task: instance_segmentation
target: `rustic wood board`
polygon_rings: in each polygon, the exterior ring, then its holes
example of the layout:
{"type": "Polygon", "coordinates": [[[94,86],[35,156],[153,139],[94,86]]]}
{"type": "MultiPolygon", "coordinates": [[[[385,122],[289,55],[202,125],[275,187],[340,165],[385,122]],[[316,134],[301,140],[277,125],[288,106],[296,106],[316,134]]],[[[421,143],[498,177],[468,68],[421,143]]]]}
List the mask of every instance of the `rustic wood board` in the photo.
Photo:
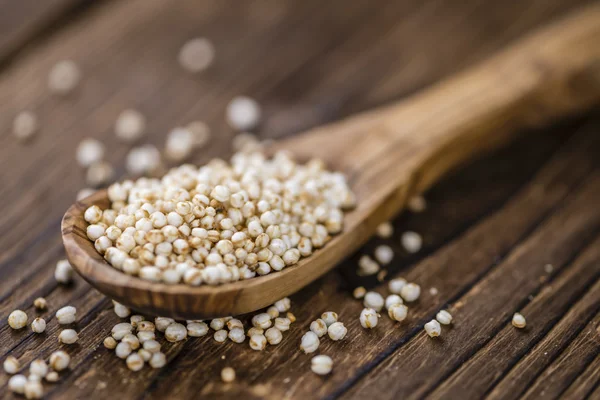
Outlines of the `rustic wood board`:
{"type": "MultiPolygon", "coordinates": [[[[108,157],[122,176],[126,147],[117,144],[111,129],[116,116],[124,107],[137,107],[150,117],[149,142],[161,145],[169,128],[200,118],[213,127],[213,142],[191,161],[198,162],[229,154],[232,131],[224,125],[224,105],[236,94],[251,94],[265,106],[265,123],[258,134],[265,138],[280,137],[405,96],[488,55],[525,32],[574,8],[576,2],[531,0],[511,3],[428,1],[358,1],[330,4],[268,0],[248,2],[134,0],[97,4],[41,38],[12,42],[11,60],[0,69],[0,170],[0,227],[0,316],[20,307],[33,317],[32,299],[45,295],[50,305],[45,318],[67,303],[77,307],[81,341],[67,349],[73,358],[72,369],[56,384],[45,386],[49,398],[162,398],[219,397],[278,398],[363,398],[367,395],[379,398],[463,398],[554,397],[584,398],[600,391],[598,332],[600,257],[600,195],[598,119],[591,115],[526,135],[516,143],[457,171],[427,193],[429,207],[423,214],[404,213],[394,221],[397,234],[388,241],[373,239],[362,251],[369,252],[384,241],[396,250],[388,276],[403,276],[422,284],[424,292],[405,324],[393,324],[385,317],[375,331],[363,331],[357,321],[362,305],[351,297],[351,290],[360,283],[386,293],[385,284],[354,275],[358,255],[352,255],[336,270],[291,298],[297,320],[280,345],[259,353],[232,343],[218,345],[209,337],[166,346],[169,362],[165,369],[134,373],[99,344],[119,318],[110,310],[110,302],[80,279],[66,288],[53,280],[53,265],[64,255],[59,234],[60,217],[84,183],[82,170],[74,166],[74,148],[86,135],[101,139],[109,148],[108,157]],[[335,359],[335,372],[325,379],[310,373],[310,357],[298,352],[298,342],[313,318],[332,308],[349,329],[348,339],[340,343],[323,340],[319,351],[335,359]],[[174,60],[183,41],[202,34],[214,40],[218,53],[216,65],[200,77],[187,75],[174,60]],[[61,100],[46,93],[45,78],[50,65],[63,58],[75,58],[85,71],[83,83],[73,95],[61,100]],[[29,146],[17,145],[8,132],[14,113],[25,108],[36,110],[44,127],[29,146]],[[431,340],[422,333],[422,325],[442,307],[451,308],[457,323],[438,340],[431,340]],[[401,249],[399,233],[411,229],[424,235],[424,249],[412,256],[401,249]],[[239,377],[235,384],[223,385],[218,378],[222,366],[235,365],[239,377]],[[529,318],[524,332],[513,330],[509,318],[519,309],[529,318]],[[543,268],[548,262],[555,267],[550,274],[543,268]]],[[[56,319],[50,318],[45,335],[11,331],[3,317],[0,321],[0,355],[16,354],[25,364],[58,348],[56,319]]],[[[0,373],[0,391],[7,399],[7,376],[0,373]]]]}

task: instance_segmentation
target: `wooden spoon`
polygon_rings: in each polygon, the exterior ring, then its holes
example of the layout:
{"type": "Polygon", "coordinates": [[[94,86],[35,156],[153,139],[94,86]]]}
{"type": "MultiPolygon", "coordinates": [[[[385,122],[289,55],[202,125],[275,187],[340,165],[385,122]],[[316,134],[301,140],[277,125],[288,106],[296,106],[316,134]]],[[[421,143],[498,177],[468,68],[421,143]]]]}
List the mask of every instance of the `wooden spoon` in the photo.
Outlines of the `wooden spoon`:
{"type": "Polygon", "coordinates": [[[344,230],[323,248],[294,266],[262,277],[216,286],[171,285],[154,283],[124,274],[107,264],[87,238],[83,211],[93,203],[105,209],[110,205],[104,190],[75,204],[67,211],[62,222],[62,235],[68,258],[76,270],[93,286],[106,295],[144,313],[186,319],[202,319],[247,313],[267,306],[314,281],[363,244],[373,233],[378,225],[394,216],[402,208],[409,197],[425,190],[441,176],[464,161],[505,143],[524,129],[595,105],[600,95],[600,4],[585,8],[531,35],[481,64],[398,103],[319,128],[276,144],[275,149],[289,149],[301,159],[320,157],[333,169],[345,173],[358,200],[357,208],[345,216],[344,230]]]}

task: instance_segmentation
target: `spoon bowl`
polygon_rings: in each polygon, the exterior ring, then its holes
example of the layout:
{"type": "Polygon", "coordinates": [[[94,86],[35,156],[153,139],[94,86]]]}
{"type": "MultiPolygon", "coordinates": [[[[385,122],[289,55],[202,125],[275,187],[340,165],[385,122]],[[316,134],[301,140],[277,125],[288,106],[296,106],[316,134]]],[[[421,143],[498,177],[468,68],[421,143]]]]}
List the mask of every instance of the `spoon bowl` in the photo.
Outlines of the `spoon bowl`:
{"type": "Polygon", "coordinates": [[[69,207],[62,221],[62,237],[69,260],[79,274],[102,293],[142,313],[184,319],[203,319],[248,313],[263,308],[300,289],[321,276],[362,245],[374,232],[379,224],[389,219],[401,210],[409,197],[422,192],[443,175],[466,160],[480,155],[507,142],[526,128],[542,124],[571,113],[580,112],[596,104],[600,96],[600,7],[597,3],[536,32],[488,60],[391,106],[373,110],[277,143],[268,151],[289,150],[299,159],[320,158],[332,169],[345,174],[357,200],[357,207],[344,215],[344,230],[323,247],[297,264],[267,275],[217,286],[155,283],[123,273],[109,265],[96,250],[86,234],[87,224],[83,217],[85,209],[94,204],[103,209],[110,207],[105,189],[69,207]]]}

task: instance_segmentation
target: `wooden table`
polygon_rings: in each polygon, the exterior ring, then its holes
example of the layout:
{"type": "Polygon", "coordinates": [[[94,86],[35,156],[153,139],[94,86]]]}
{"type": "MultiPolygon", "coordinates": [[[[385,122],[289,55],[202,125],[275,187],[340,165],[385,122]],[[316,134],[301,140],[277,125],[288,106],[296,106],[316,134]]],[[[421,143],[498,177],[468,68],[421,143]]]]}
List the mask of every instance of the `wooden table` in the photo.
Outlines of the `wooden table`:
{"type": "MultiPolygon", "coordinates": [[[[597,115],[584,115],[543,130],[524,133],[517,142],[454,173],[427,193],[428,209],[419,214],[403,213],[394,222],[396,234],[391,240],[374,239],[334,271],[292,297],[292,311],[298,318],[280,345],[256,353],[245,344],[217,344],[210,336],[165,346],[169,362],[164,369],[132,372],[100,343],[119,319],[111,310],[110,301],[78,278],[72,286],[57,285],[53,277],[54,264],[64,256],[59,230],[60,218],[84,184],[84,171],[75,164],[74,155],[78,142],[87,135],[103,140],[120,177],[124,175],[124,158],[129,148],[116,142],[112,128],[116,115],[126,107],[138,108],[149,117],[149,142],[162,146],[167,130],[198,118],[212,126],[213,141],[191,161],[200,164],[215,156],[228,156],[233,134],[222,118],[227,101],[239,94],[253,95],[264,107],[265,123],[258,133],[263,138],[277,138],[406,96],[488,55],[528,31],[571,10],[584,1],[534,0],[508,2],[418,0],[388,1],[200,1],[132,0],[128,1],[22,0],[0,2],[0,210],[0,353],[17,355],[24,365],[59,348],[54,311],[65,305],[77,306],[80,342],[65,349],[72,355],[71,369],[55,384],[44,384],[48,399],[145,398],[361,398],[600,398],[600,140],[597,115]],[[363,305],[351,296],[353,287],[364,285],[386,293],[386,283],[355,276],[357,258],[383,242],[396,250],[387,277],[402,276],[421,285],[424,292],[405,323],[395,325],[385,316],[375,330],[362,330],[357,319],[363,305]],[[326,310],[335,310],[350,331],[342,343],[323,339],[319,352],[333,357],[334,373],[324,378],[310,372],[310,357],[298,351],[299,339],[313,319],[326,310]],[[195,36],[208,36],[216,44],[217,60],[212,69],[195,77],[183,72],[175,60],[182,43],[195,36]],[[67,58],[76,60],[83,69],[83,83],[71,96],[59,100],[46,90],[46,73],[55,62],[67,58]],[[41,314],[49,320],[45,335],[9,329],[5,316],[18,307],[35,317],[32,301],[39,296],[47,297],[49,310],[41,314]],[[43,127],[34,141],[23,147],[9,134],[13,116],[22,109],[34,109],[43,127]],[[446,306],[455,317],[455,325],[434,341],[424,334],[421,326],[446,306]],[[415,255],[409,255],[400,246],[400,234],[408,229],[422,234],[425,247],[415,255]],[[219,371],[227,365],[235,367],[238,378],[234,384],[221,384],[219,371]],[[516,310],[527,316],[528,326],[521,332],[509,324],[516,310]]],[[[17,398],[7,392],[8,375],[0,373],[1,398],[17,398]]]]}

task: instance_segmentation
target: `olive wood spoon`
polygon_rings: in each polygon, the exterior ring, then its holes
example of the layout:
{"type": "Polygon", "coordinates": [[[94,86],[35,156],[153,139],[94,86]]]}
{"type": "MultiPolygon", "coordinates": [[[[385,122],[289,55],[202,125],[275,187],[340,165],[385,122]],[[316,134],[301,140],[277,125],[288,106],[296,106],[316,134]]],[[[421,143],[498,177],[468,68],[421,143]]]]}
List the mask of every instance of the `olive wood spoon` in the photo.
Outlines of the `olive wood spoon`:
{"type": "Polygon", "coordinates": [[[215,286],[153,283],[121,272],[107,264],[87,238],[83,211],[93,203],[104,209],[110,206],[105,190],[100,191],[70,207],[62,222],[62,236],[69,260],[78,273],[93,286],[106,295],[141,312],[184,319],[201,319],[241,314],[257,310],[295,292],[321,276],[362,245],[374,232],[378,224],[388,220],[401,210],[409,197],[425,190],[444,174],[464,161],[505,143],[523,130],[596,105],[600,95],[600,5],[596,4],[585,8],[528,36],[484,62],[397,103],[318,128],[275,144],[273,149],[288,149],[301,160],[316,157],[323,159],[331,169],[344,172],[357,198],[357,207],[345,215],[344,230],[322,248],[296,265],[277,272],[247,280],[215,286]]]}

